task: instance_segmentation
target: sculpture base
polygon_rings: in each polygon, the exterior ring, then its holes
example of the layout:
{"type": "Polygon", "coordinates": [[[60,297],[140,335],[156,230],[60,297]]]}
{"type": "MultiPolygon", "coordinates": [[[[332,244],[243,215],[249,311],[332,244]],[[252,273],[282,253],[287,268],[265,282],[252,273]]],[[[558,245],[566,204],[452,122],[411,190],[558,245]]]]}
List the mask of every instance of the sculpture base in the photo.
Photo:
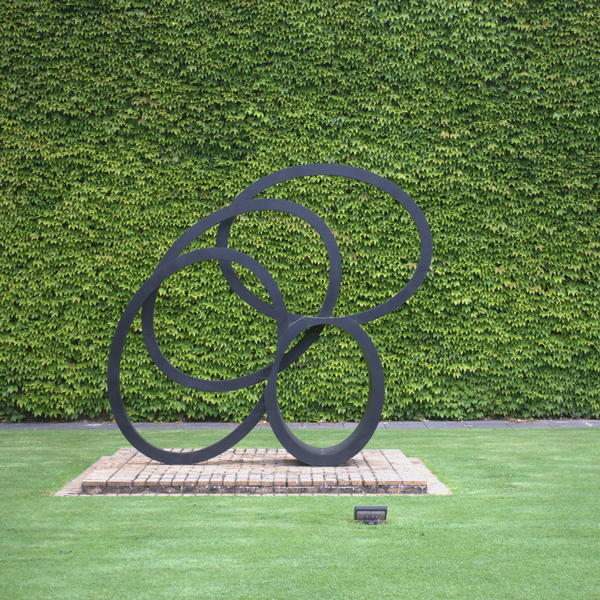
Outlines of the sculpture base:
{"type": "Polygon", "coordinates": [[[59,492],[56,495],[128,495],[149,494],[153,495],[210,494],[279,495],[298,494],[307,495],[330,494],[380,495],[385,494],[450,494],[449,490],[416,458],[407,458],[400,450],[364,450],[346,463],[333,467],[311,467],[299,462],[284,449],[232,449],[209,461],[192,465],[167,465],[153,461],[134,449],[122,449],[110,457],[103,457],[59,492]]]}

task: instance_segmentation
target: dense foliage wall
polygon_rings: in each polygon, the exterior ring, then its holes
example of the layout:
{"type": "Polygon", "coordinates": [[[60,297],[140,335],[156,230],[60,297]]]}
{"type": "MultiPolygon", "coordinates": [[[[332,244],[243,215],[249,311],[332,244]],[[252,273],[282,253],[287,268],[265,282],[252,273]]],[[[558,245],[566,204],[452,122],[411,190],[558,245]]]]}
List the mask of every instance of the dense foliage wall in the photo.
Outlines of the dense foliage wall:
{"type": "MultiPolygon", "coordinates": [[[[88,1],[4,0],[0,4],[0,173],[2,226],[0,285],[0,419],[94,417],[109,411],[105,380],[108,350],[117,321],[134,292],[151,273],[171,242],[198,219],[229,203],[247,184],[277,169],[310,162],[342,163],[371,170],[397,183],[417,201],[433,227],[434,261],[423,286],[401,310],[366,326],[382,356],[387,382],[385,418],[476,418],[493,415],[547,417],[600,416],[600,204],[598,191],[600,164],[600,6],[597,1],[333,0],[88,1]]],[[[411,221],[392,199],[351,181],[321,177],[275,186],[268,196],[297,201],[317,212],[334,231],[342,252],[344,275],[336,316],[356,312],[383,302],[409,278],[418,258],[418,239],[411,221]]],[[[220,378],[245,374],[268,364],[276,343],[274,324],[242,303],[227,287],[215,264],[206,263],[173,276],[162,288],[157,307],[157,337],[172,362],[196,376],[220,378]]],[[[355,342],[334,328],[326,328],[319,342],[279,379],[281,402],[288,419],[356,420],[364,403],[367,375],[355,342]]],[[[260,260],[279,282],[290,310],[315,315],[327,286],[327,259],[320,239],[298,219],[267,213],[237,219],[230,244],[260,260]]],[[[242,419],[261,393],[261,386],[217,396],[180,389],[158,373],[144,350],[138,322],[128,339],[123,370],[124,392],[133,419],[242,419]]],[[[213,231],[193,247],[215,244],[213,231]]]]}

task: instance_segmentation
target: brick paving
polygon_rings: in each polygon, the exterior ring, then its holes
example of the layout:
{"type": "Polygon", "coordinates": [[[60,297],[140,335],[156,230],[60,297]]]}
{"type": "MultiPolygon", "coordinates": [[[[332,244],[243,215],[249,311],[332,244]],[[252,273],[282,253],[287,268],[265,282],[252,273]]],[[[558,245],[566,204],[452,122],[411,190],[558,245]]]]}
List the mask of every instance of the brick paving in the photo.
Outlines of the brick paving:
{"type": "Polygon", "coordinates": [[[351,494],[355,495],[390,494],[450,494],[449,490],[428,470],[418,458],[408,458],[399,450],[364,450],[352,459],[337,467],[311,467],[299,462],[284,449],[232,449],[211,460],[191,465],[166,465],[152,460],[133,449],[121,449],[112,456],[100,459],[56,494],[61,496],[108,495],[239,494],[281,495],[294,494],[351,494]]]}

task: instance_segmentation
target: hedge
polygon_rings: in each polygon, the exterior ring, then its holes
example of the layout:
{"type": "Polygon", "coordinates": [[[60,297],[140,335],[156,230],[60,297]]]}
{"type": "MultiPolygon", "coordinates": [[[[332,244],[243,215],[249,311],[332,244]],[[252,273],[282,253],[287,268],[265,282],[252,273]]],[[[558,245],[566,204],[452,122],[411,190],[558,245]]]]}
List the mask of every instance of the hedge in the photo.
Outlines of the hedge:
{"type": "MultiPolygon", "coordinates": [[[[169,244],[200,218],[226,205],[251,182],[280,168],[313,162],[340,163],[370,170],[393,181],[413,197],[431,222],[435,257],[424,284],[402,309],[366,326],[382,357],[386,379],[385,419],[461,419],[494,417],[600,417],[600,220],[599,216],[600,128],[600,6],[597,1],[327,0],[96,1],[4,0],[0,5],[0,86],[2,247],[0,277],[0,417],[9,421],[107,416],[106,361],[116,322],[138,287],[150,276],[169,244]]],[[[418,236],[410,218],[388,197],[363,184],[330,176],[292,181],[270,189],[269,196],[302,203],[323,218],[332,228],[341,249],[344,273],[336,315],[350,314],[382,303],[409,278],[418,258],[418,236]]],[[[229,290],[216,265],[209,261],[168,279],[157,302],[156,334],[167,356],[182,370],[208,378],[235,377],[268,365],[277,341],[274,323],[247,306],[229,290]]],[[[329,326],[316,344],[278,379],[282,409],[288,420],[353,420],[361,417],[368,377],[356,342],[329,326]]],[[[322,242],[301,220],[273,212],[237,218],[229,245],[258,259],[278,281],[290,310],[315,316],[326,290],[328,266],[322,242]]],[[[126,347],[122,384],[132,420],[241,420],[256,402],[263,386],[218,395],[195,392],[174,385],[157,371],[145,352],[138,318],[126,347]]],[[[192,247],[215,244],[213,231],[192,247]]]]}

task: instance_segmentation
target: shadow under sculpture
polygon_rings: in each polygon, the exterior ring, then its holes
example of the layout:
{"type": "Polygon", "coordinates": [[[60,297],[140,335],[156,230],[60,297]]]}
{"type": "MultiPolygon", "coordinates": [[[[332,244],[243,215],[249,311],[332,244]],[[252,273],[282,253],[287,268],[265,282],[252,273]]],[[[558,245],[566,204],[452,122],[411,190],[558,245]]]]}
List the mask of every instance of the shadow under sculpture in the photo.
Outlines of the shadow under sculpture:
{"type": "Polygon", "coordinates": [[[308,164],[284,169],[265,176],[249,186],[235,198],[231,205],[206,216],[180,236],[162,258],[152,276],[141,286],[127,306],[118,324],[109,353],[107,380],[110,403],[117,424],[128,441],[138,450],[153,460],[168,464],[192,464],[210,459],[229,449],[245,437],[266,413],[274,433],[283,447],[302,463],[315,466],[334,466],[349,460],[362,450],[375,432],[381,417],[384,399],[384,378],[382,365],[375,346],[361,325],[388,314],[408,300],[424,280],[432,259],[432,237],[426,218],[418,206],[403,190],[384,178],[368,171],[344,165],[326,164],[308,164]],[[331,231],[320,217],[305,207],[290,201],[254,197],[271,186],[291,179],[316,175],[341,176],[371,184],[395,198],[409,213],[417,227],[421,244],[421,256],[415,272],[407,284],[389,300],[369,310],[343,317],[331,317],[339,293],[342,269],[339,249],[331,231]],[[277,322],[278,339],[275,359],[271,365],[245,376],[227,380],[207,380],[191,376],[177,369],[164,356],[158,344],[154,329],[154,308],[160,285],[173,274],[188,266],[206,260],[217,260],[227,282],[243,301],[277,322]],[[212,392],[225,392],[243,388],[267,380],[266,388],[256,406],[238,427],[218,442],[205,448],[186,452],[171,452],[152,445],[141,436],[130,421],[123,403],[120,386],[120,367],[125,340],[133,321],[142,308],[142,331],[148,353],[161,372],[178,384],[191,389],[212,392]],[[360,345],[369,370],[369,396],[363,416],[353,433],[339,444],[324,448],[311,446],[298,439],[287,426],[280,411],[277,396],[277,375],[303,355],[317,339],[325,325],[334,325],[347,331],[360,345]],[[288,312],[278,286],[267,270],[250,256],[227,247],[231,227],[237,215],[266,210],[286,213],[299,217],[315,228],[325,245],[329,258],[329,287],[317,317],[309,317],[288,312]],[[271,304],[260,299],[243,284],[234,271],[232,261],[249,270],[259,279],[267,291],[271,304]],[[215,247],[182,253],[198,236],[219,224],[215,247]],[[288,351],[294,339],[301,334],[305,335],[288,351]]]}

